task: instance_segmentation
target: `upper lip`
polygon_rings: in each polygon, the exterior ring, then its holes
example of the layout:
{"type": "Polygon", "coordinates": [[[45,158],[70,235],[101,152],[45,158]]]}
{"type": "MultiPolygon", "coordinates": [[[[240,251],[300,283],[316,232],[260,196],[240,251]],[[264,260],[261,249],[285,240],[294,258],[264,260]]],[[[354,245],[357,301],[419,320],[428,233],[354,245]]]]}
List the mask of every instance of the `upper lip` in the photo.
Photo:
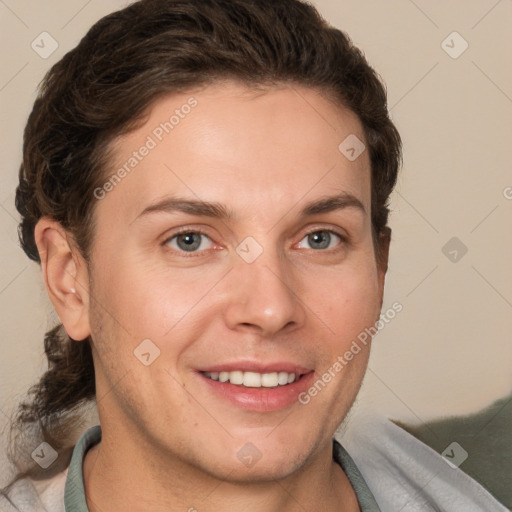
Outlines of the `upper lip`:
{"type": "Polygon", "coordinates": [[[281,372],[293,373],[296,375],[302,375],[310,372],[312,369],[289,362],[273,362],[265,363],[253,361],[233,361],[235,362],[223,363],[201,368],[197,371],[204,372],[219,372],[224,371],[229,372],[233,371],[254,372],[263,374],[268,373],[281,372]]]}

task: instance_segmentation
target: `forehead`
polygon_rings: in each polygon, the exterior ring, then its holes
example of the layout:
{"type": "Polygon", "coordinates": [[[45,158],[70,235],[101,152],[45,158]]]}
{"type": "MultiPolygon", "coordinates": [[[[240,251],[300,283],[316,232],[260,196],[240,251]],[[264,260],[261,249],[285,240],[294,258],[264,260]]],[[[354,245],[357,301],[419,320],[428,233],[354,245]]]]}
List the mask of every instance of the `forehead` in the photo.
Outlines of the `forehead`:
{"type": "Polygon", "coordinates": [[[227,204],[234,210],[251,214],[255,209],[265,208],[269,215],[276,212],[275,206],[288,207],[305,199],[345,192],[355,195],[370,212],[370,165],[367,151],[363,151],[358,158],[353,159],[345,146],[354,146],[358,153],[364,146],[364,134],[360,121],[353,112],[329,100],[317,91],[296,85],[257,90],[232,82],[214,84],[188,93],[173,94],[160,99],[153,104],[143,125],[113,142],[111,164],[104,180],[115,182],[98,206],[99,213],[108,207],[129,218],[135,216],[149,203],[171,194],[227,204]]]}

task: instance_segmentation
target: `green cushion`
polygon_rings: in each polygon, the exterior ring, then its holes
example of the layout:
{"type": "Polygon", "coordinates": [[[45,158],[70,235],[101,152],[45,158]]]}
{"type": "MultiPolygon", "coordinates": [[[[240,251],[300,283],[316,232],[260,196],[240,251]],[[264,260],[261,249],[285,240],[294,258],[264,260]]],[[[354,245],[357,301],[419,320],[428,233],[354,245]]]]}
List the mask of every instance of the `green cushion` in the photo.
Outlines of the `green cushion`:
{"type": "Polygon", "coordinates": [[[461,464],[460,469],[476,480],[504,505],[512,510],[512,395],[498,400],[488,407],[472,415],[456,417],[451,417],[434,421],[418,426],[411,426],[395,420],[395,423],[441,454],[449,444],[456,441],[468,452],[468,458],[461,464]]]}

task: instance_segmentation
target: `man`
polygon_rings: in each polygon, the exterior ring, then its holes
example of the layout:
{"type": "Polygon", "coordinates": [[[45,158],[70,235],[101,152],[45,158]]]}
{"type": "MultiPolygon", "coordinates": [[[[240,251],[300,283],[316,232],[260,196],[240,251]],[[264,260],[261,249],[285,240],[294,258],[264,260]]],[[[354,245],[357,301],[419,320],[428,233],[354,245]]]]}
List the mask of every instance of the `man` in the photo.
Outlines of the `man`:
{"type": "MultiPolygon", "coordinates": [[[[333,434],[350,410],[365,374],[371,339],[351,352],[355,338],[379,322],[390,241],[387,202],[396,180],[400,156],[400,138],[388,116],[384,89],[371,68],[342,32],[330,28],[309,5],[296,1],[180,1],[142,0],[99,21],[77,47],[49,72],[27,126],[16,204],[22,216],[21,241],[28,255],[41,263],[46,288],[62,324],[48,333],[45,342],[50,368],[18,416],[18,425],[39,424],[45,449],[58,455],[46,474],[35,467],[26,471],[20,492],[5,499],[5,506],[89,512],[136,510],[367,511],[381,510],[369,482],[333,434]],[[73,448],[58,437],[70,434],[69,413],[95,398],[101,424],[85,432],[73,448]],[[34,494],[27,490],[28,476],[40,482],[34,494]]],[[[474,482],[469,487],[488,510],[504,510],[474,482]]],[[[458,506],[465,506],[465,492],[454,491],[458,506]]],[[[432,497],[432,508],[443,505],[443,496],[432,497]]]]}

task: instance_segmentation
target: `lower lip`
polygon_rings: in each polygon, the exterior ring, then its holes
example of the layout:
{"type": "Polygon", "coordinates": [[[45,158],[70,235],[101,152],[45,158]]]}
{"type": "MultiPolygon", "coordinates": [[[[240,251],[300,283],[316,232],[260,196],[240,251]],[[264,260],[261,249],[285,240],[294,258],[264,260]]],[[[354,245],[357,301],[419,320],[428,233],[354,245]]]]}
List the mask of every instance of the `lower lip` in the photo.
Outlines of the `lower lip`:
{"type": "Polygon", "coordinates": [[[314,372],[312,371],[307,374],[302,375],[300,379],[291,384],[270,388],[261,387],[257,388],[252,388],[234,384],[212,380],[199,372],[200,377],[216,395],[226,399],[240,408],[257,412],[268,412],[281,410],[286,408],[297,402],[299,394],[306,391],[309,388],[314,376],[314,372]]]}

